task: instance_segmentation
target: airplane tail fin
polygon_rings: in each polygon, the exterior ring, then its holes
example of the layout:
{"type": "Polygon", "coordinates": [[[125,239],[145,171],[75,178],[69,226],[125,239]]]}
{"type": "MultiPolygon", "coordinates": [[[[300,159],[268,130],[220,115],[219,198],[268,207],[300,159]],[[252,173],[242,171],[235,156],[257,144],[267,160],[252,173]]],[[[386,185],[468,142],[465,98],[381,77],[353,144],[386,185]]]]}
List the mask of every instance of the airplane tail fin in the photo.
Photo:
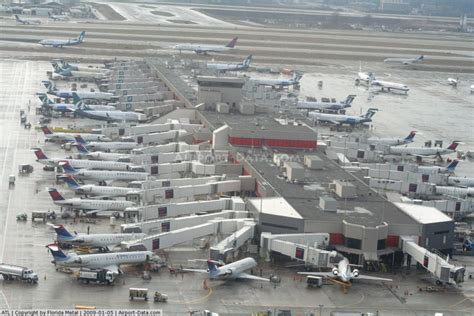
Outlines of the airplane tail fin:
{"type": "Polygon", "coordinates": [[[249,67],[251,63],[252,59],[252,57],[254,56],[250,55],[243,61],[243,66],[245,67],[249,67]]]}
{"type": "Polygon", "coordinates": [[[48,135],[53,135],[54,133],[46,126],[42,126],[41,129],[46,137],[48,135]]]}
{"type": "Polygon", "coordinates": [[[86,154],[90,153],[89,150],[86,149],[84,145],[80,143],[77,143],[73,146],[77,146],[76,147],[81,154],[86,154]]]}
{"type": "Polygon", "coordinates": [[[351,104],[355,98],[357,96],[355,95],[348,95],[344,103],[347,105],[351,105],[351,104]]]}
{"type": "Polygon", "coordinates": [[[454,160],[450,162],[446,168],[449,172],[453,173],[455,170],[455,169],[459,162],[459,160],[455,159],[454,160]]]}
{"type": "Polygon", "coordinates": [[[59,165],[60,165],[66,174],[76,174],[78,171],[69,164],[69,162],[65,161],[61,161],[59,165]]]}
{"type": "Polygon", "coordinates": [[[80,185],[72,175],[67,175],[63,177],[60,178],[63,179],[65,181],[69,188],[73,189],[74,190],[78,189],[80,186],[80,185]]]}
{"type": "Polygon", "coordinates": [[[47,88],[49,93],[53,92],[55,90],[55,86],[54,85],[51,81],[47,80],[43,80],[42,82],[45,87],[47,88]]]}
{"type": "Polygon", "coordinates": [[[218,270],[216,265],[214,261],[209,259],[208,261],[207,259],[207,263],[208,269],[211,274],[217,271],[218,270]]]}
{"type": "Polygon", "coordinates": [[[369,119],[373,117],[378,110],[379,109],[373,108],[369,108],[364,116],[364,118],[365,118],[369,119]]]}
{"type": "Polygon", "coordinates": [[[37,158],[37,160],[47,160],[48,158],[45,154],[41,148],[34,148],[33,150],[35,155],[37,158]]]}
{"type": "Polygon", "coordinates": [[[59,245],[55,244],[50,244],[46,246],[50,251],[55,261],[63,261],[69,258],[70,256],[63,252],[59,245]]]}
{"type": "Polygon", "coordinates": [[[54,69],[54,70],[56,73],[60,73],[62,70],[62,68],[55,62],[53,62],[52,65],[54,69]]]}
{"type": "Polygon", "coordinates": [[[81,100],[81,99],[77,93],[76,92],[72,92],[73,103],[77,105],[81,100]]]}
{"type": "Polygon", "coordinates": [[[58,236],[58,237],[67,238],[73,238],[74,236],[62,225],[54,225],[53,227],[55,231],[58,236]]]}
{"type": "Polygon", "coordinates": [[[40,101],[41,101],[43,105],[49,105],[47,104],[51,103],[48,97],[45,93],[37,93],[36,95],[40,101]]]}
{"type": "Polygon", "coordinates": [[[411,131],[409,135],[407,137],[406,136],[404,140],[406,141],[404,142],[413,142],[414,138],[416,135],[416,131],[411,131]]]}
{"type": "Polygon", "coordinates": [[[225,45],[225,47],[232,48],[234,48],[237,42],[238,38],[239,37],[234,37],[230,42],[225,45]]]}
{"type": "Polygon", "coordinates": [[[453,141],[447,149],[452,150],[456,150],[457,147],[459,143],[457,141],[453,141]]]}
{"type": "Polygon", "coordinates": [[[303,76],[301,73],[295,72],[293,76],[293,82],[295,83],[299,83],[299,82],[303,76]]]}
{"type": "Polygon", "coordinates": [[[21,19],[17,16],[19,15],[15,15],[16,21],[21,22],[21,19]]]}
{"type": "Polygon", "coordinates": [[[53,201],[58,201],[65,200],[61,194],[54,188],[49,188],[48,191],[53,201]]]}
{"type": "Polygon", "coordinates": [[[422,62],[424,59],[424,55],[420,55],[417,59],[418,61],[422,62]]]}
{"type": "Polygon", "coordinates": [[[86,145],[87,143],[81,135],[75,135],[74,137],[77,143],[82,145],[86,145]]]}
{"type": "Polygon", "coordinates": [[[82,31],[79,36],[78,39],[78,41],[82,43],[84,39],[85,35],[85,31],[82,31]]]}

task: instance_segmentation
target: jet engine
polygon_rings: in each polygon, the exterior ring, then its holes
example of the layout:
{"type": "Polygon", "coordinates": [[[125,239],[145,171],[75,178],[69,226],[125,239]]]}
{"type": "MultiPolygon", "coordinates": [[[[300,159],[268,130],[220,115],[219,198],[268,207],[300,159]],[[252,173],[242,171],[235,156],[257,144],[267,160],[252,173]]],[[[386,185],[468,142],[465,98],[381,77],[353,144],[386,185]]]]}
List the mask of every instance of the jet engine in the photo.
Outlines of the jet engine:
{"type": "Polygon", "coordinates": [[[332,270],[332,273],[336,276],[337,276],[339,272],[337,268],[335,266],[332,270]]]}
{"type": "Polygon", "coordinates": [[[359,270],[355,269],[352,271],[352,275],[355,279],[356,278],[359,276],[359,270]]]}

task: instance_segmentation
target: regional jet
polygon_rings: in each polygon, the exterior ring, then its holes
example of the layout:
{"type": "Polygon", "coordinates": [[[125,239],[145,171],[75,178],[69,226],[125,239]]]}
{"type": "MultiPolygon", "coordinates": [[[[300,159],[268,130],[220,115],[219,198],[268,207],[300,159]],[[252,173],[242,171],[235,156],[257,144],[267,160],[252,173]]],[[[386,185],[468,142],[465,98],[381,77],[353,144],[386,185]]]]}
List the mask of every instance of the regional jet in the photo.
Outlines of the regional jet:
{"type": "Polygon", "coordinates": [[[42,23],[41,22],[40,20],[26,19],[22,19],[17,15],[15,15],[15,18],[16,22],[25,25],[30,25],[34,24],[38,25],[42,23]]]}
{"type": "Polygon", "coordinates": [[[183,51],[193,51],[197,54],[206,54],[210,52],[226,52],[226,51],[234,49],[235,46],[238,39],[238,37],[234,37],[230,42],[223,46],[219,45],[196,44],[179,44],[173,47],[181,53],[183,51]]]}
{"type": "Polygon", "coordinates": [[[458,141],[453,141],[447,148],[433,147],[397,147],[391,146],[389,149],[389,153],[395,155],[410,155],[418,157],[423,157],[436,156],[441,157],[441,155],[445,155],[455,153],[457,147],[459,143],[458,141]]]}
{"type": "Polygon", "coordinates": [[[47,93],[54,95],[58,97],[66,99],[69,98],[73,98],[73,93],[77,94],[80,99],[85,99],[106,100],[110,100],[114,98],[117,98],[113,93],[96,91],[93,92],[89,91],[80,91],[62,90],[58,90],[52,82],[46,80],[42,81],[43,85],[48,89],[47,93]]]}
{"type": "Polygon", "coordinates": [[[75,136],[80,135],[84,140],[89,141],[110,141],[111,139],[101,134],[84,133],[76,134],[60,132],[53,132],[46,126],[42,126],[41,128],[46,138],[47,139],[52,141],[71,142],[75,141],[75,136]]]}
{"type": "Polygon", "coordinates": [[[54,203],[59,206],[71,208],[75,210],[81,210],[87,214],[96,214],[103,211],[115,211],[117,212],[124,211],[126,208],[135,206],[135,203],[130,201],[106,200],[94,199],[90,199],[74,198],[66,199],[54,188],[49,188],[48,191],[54,203]]]}
{"type": "Polygon", "coordinates": [[[369,108],[365,115],[358,116],[346,115],[331,114],[316,112],[309,112],[309,118],[316,122],[320,122],[331,123],[337,125],[359,125],[365,123],[371,122],[373,117],[378,109],[374,108],[369,108]]]}
{"type": "Polygon", "coordinates": [[[78,37],[73,39],[63,40],[65,39],[45,39],[40,41],[39,44],[45,46],[49,46],[57,48],[62,48],[65,46],[71,46],[80,44],[83,42],[85,35],[85,31],[82,31],[78,37]]]}
{"type": "Polygon", "coordinates": [[[406,95],[409,90],[410,90],[408,86],[404,84],[386,81],[375,79],[374,79],[370,81],[370,85],[375,87],[379,87],[383,93],[386,89],[387,92],[391,92],[392,90],[405,92],[406,95]]]}
{"type": "Polygon", "coordinates": [[[449,85],[454,86],[452,87],[457,87],[457,86],[460,82],[459,78],[448,78],[447,80],[449,85]]]}
{"type": "Polygon", "coordinates": [[[229,64],[209,63],[205,66],[209,69],[213,69],[221,72],[232,71],[237,71],[244,70],[248,69],[252,60],[252,55],[249,55],[243,62],[239,63],[229,64]]]}
{"type": "Polygon", "coordinates": [[[424,59],[424,56],[422,55],[419,56],[414,58],[386,58],[384,61],[384,63],[397,63],[405,65],[408,65],[416,63],[422,63],[424,59]]]}
{"type": "Polygon", "coordinates": [[[416,136],[416,131],[411,131],[407,137],[403,138],[368,138],[367,142],[368,144],[377,145],[396,146],[411,143],[414,141],[414,137],[416,136]]]}
{"type": "Polygon", "coordinates": [[[96,151],[92,152],[90,151],[85,147],[81,144],[75,143],[74,145],[77,149],[78,150],[80,155],[85,157],[89,159],[97,160],[110,161],[129,161],[130,159],[131,154],[115,153],[104,152],[96,151]]]}
{"type": "Polygon", "coordinates": [[[275,87],[280,87],[297,85],[301,79],[303,75],[299,73],[295,72],[292,78],[288,80],[289,79],[253,79],[254,82],[258,85],[270,86],[275,87]]]}
{"type": "Polygon", "coordinates": [[[298,272],[298,274],[306,275],[321,276],[341,281],[347,285],[353,280],[355,279],[371,281],[388,282],[392,282],[392,279],[376,277],[365,275],[360,274],[359,270],[357,269],[352,270],[348,258],[344,258],[338,262],[337,266],[333,268],[331,272],[298,272]]]}
{"type": "Polygon", "coordinates": [[[82,268],[105,269],[116,274],[120,274],[119,266],[123,264],[142,264],[153,261],[157,257],[150,251],[117,252],[107,253],[93,254],[79,255],[75,253],[64,253],[57,244],[51,244],[46,246],[50,251],[54,259],[52,263],[58,266],[61,266],[73,268],[82,268]]]}
{"type": "Polygon", "coordinates": [[[455,171],[455,169],[459,162],[459,160],[455,159],[450,162],[449,162],[447,166],[443,167],[439,166],[418,166],[417,171],[419,173],[428,173],[449,174],[453,174],[455,171]]]}
{"type": "Polygon", "coordinates": [[[322,112],[325,111],[337,112],[349,107],[357,95],[349,95],[345,101],[336,102],[332,101],[323,102],[321,99],[321,102],[313,101],[299,101],[297,104],[297,109],[317,110],[322,112]]]}
{"type": "Polygon", "coordinates": [[[69,188],[76,192],[76,194],[88,196],[95,196],[96,198],[113,197],[124,197],[128,194],[132,192],[136,192],[137,191],[130,188],[125,187],[107,186],[103,186],[90,184],[80,185],[72,175],[65,175],[60,178],[65,181],[69,188]]]}
{"type": "Polygon", "coordinates": [[[265,281],[269,282],[271,279],[256,276],[249,274],[243,272],[257,267],[257,263],[252,257],[248,257],[229,264],[217,266],[215,261],[211,260],[207,260],[208,269],[189,269],[185,268],[183,271],[206,273],[208,274],[211,280],[228,279],[247,279],[261,281],[265,281]]]}
{"type": "Polygon", "coordinates": [[[110,122],[144,122],[148,120],[145,114],[135,112],[127,111],[104,111],[88,110],[80,105],[76,111],[80,116],[92,119],[105,121],[110,122]]]}
{"type": "Polygon", "coordinates": [[[149,178],[149,174],[146,172],[119,171],[93,170],[84,169],[78,170],[74,168],[66,161],[60,163],[61,168],[62,167],[65,174],[72,175],[80,179],[85,179],[94,180],[99,182],[116,181],[133,181],[146,180],[149,178]]]}
{"type": "Polygon", "coordinates": [[[55,231],[57,236],[56,241],[61,245],[69,245],[85,247],[97,248],[106,250],[111,249],[121,244],[121,242],[134,240],[141,239],[147,235],[140,233],[128,233],[106,234],[83,234],[74,232],[74,233],[69,232],[63,225],[52,225],[55,231]]]}
{"type": "Polygon", "coordinates": [[[116,111],[117,109],[113,106],[109,105],[95,104],[89,104],[87,105],[82,102],[75,92],[73,92],[73,103],[55,103],[51,101],[45,93],[38,93],[36,94],[42,103],[44,107],[46,107],[53,111],[63,113],[72,113],[79,109],[77,108],[80,106],[86,110],[109,111],[116,111]]]}
{"type": "Polygon", "coordinates": [[[65,21],[69,20],[69,17],[65,15],[54,15],[49,12],[48,13],[48,18],[54,21],[65,21]]]}
{"type": "Polygon", "coordinates": [[[75,139],[77,143],[82,145],[93,150],[117,151],[124,150],[131,150],[136,148],[140,145],[139,144],[135,142],[106,142],[108,143],[102,142],[88,142],[83,139],[80,135],[76,135],[75,139]]]}

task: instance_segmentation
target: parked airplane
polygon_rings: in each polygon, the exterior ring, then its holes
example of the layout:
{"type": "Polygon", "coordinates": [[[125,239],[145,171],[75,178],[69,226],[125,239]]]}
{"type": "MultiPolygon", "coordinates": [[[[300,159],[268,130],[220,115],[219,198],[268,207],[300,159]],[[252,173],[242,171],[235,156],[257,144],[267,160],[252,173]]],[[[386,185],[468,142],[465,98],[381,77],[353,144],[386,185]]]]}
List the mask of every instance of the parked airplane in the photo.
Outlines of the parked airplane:
{"type": "Polygon", "coordinates": [[[344,258],[338,262],[337,266],[333,268],[331,272],[298,272],[298,274],[307,275],[321,276],[329,278],[336,279],[345,283],[349,283],[355,279],[371,281],[388,282],[392,282],[392,279],[375,277],[360,274],[359,270],[357,269],[352,270],[348,258],[344,258]]]}
{"type": "Polygon", "coordinates": [[[130,188],[124,187],[105,186],[91,185],[93,184],[80,185],[72,175],[66,175],[61,177],[66,183],[70,189],[74,190],[78,194],[88,196],[88,195],[93,196],[97,196],[101,198],[106,197],[125,197],[129,192],[137,191],[130,188]]]}
{"type": "Polygon", "coordinates": [[[132,166],[131,164],[122,162],[104,161],[95,160],[79,159],[53,158],[48,158],[43,151],[39,148],[34,148],[33,151],[37,158],[37,162],[39,162],[45,165],[54,166],[59,166],[63,162],[67,162],[74,168],[81,169],[98,170],[128,171],[132,166]]]}
{"type": "Polygon", "coordinates": [[[450,174],[454,173],[455,169],[459,162],[457,159],[453,159],[446,167],[436,166],[418,166],[417,171],[419,173],[435,173],[446,174],[450,174]]]}
{"type": "Polygon", "coordinates": [[[57,244],[51,244],[46,246],[50,251],[54,259],[52,263],[58,266],[61,266],[73,268],[84,268],[105,269],[116,274],[120,274],[119,266],[123,264],[143,264],[154,260],[155,256],[151,251],[118,252],[94,254],[78,255],[75,253],[64,253],[57,244]]]}
{"type": "Polygon", "coordinates": [[[131,155],[130,154],[116,153],[103,152],[97,151],[91,152],[85,147],[81,144],[75,143],[74,145],[78,150],[80,154],[81,155],[86,157],[89,159],[97,160],[112,161],[129,160],[131,155]]]}
{"type": "Polygon", "coordinates": [[[115,111],[116,109],[115,107],[110,105],[94,104],[90,104],[86,105],[80,99],[75,92],[71,93],[77,97],[73,97],[73,103],[55,103],[51,101],[45,93],[35,93],[45,107],[47,107],[53,111],[63,113],[72,113],[76,111],[80,105],[86,110],[111,111],[115,111]]]}
{"type": "Polygon", "coordinates": [[[333,101],[328,101],[326,102],[322,100],[320,102],[314,101],[298,101],[297,105],[297,109],[303,109],[323,111],[336,111],[336,112],[344,109],[350,107],[352,103],[356,96],[357,95],[349,95],[346,99],[345,101],[335,102],[335,100],[333,101]]]}
{"type": "Polygon", "coordinates": [[[83,107],[79,106],[77,112],[80,116],[92,119],[105,121],[110,122],[146,122],[147,118],[145,114],[134,112],[128,111],[105,111],[85,110],[83,107]]]}
{"type": "Polygon", "coordinates": [[[39,44],[45,46],[49,46],[57,48],[62,48],[65,46],[71,46],[80,44],[83,42],[85,35],[85,31],[82,31],[78,37],[74,39],[70,39],[66,40],[62,39],[45,39],[40,41],[39,44]]]}
{"type": "Polygon", "coordinates": [[[89,91],[81,91],[61,90],[57,90],[52,82],[45,80],[47,81],[42,81],[43,85],[48,89],[47,93],[51,94],[64,99],[71,98],[73,97],[73,93],[75,93],[82,99],[87,99],[106,100],[110,100],[114,98],[119,98],[112,93],[96,91],[93,92],[89,91]]]}
{"type": "Polygon", "coordinates": [[[316,112],[310,112],[308,115],[313,121],[330,123],[338,125],[345,125],[343,124],[352,125],[357,125],[369,122],[371,122],[373,117],[378,109],[374,108],[369,108],[365,115],[357,116],[347,115],[331,114],[316,112]]]}
{"type": "Polygon", "coordinates": [[[66,207],[71,208],[75,210],[81,210],[87,214],[95,214],[99,212],[106,211],[118,211],[116,212],[124,211],[127,207],[131,207],[135,206],[135,203],[130,201],[106,200],[96,199],[90,199],[74,198],[66,199],[54,188],[49,188],[48,191],[54,203],[62,207],[66,207]]]}
{"type": "Polygon", "coordinates": [[[248,69],[251,63],[252,59],[252,55],[249,55],[243,62],[239,63],[229,64],[209,63],[205,66],[209,69],[214,69],[222,72],[229,71],[235,71],[244,70],[248,69]]]}
{"type": "Polygon", "coordinates": [[[453,141],[447,148],[433,147],[392,147],[394,146],[389,147],[389,153],[396,155],[402,155],[402,154],[415,156],[420,157],[439,156],[449,154],[456,152],[456,149],[459,143],[458,141],[453,141]]]}
{"type": "Polygon", "coordinates": [[[371,80],[375,79],[374,78],[374,74],[371,72],[363,72],[362,70],[362,66],[360,63],[359,71],[357,76],[355,80],[356,82],[356,84],[360,84],[369,85],[371,80]]]}
{"type": "Polygon", "coordinates": [[[34,24],[38,25],[42,23],[41,22],[40,20],[26,19],[22,19],[17,15],[15,15],[15,18],[16,22],[25,25],[30,25],[34,24]]]}
{"type": "Polygon", "coordinates": [[[424,59],[424,56],[422,55],[419,56],[414,58],[386,58],[384,61],[384,63],[399,63],[405,65],[407,65],[417,63],[422,63],[424,59]]]}
{"type": "Polygon", "coordinates": [[[396,146],[411,143],[414,141],[414,137],[416,136],[416,132],[415,131],[411,131],[409,135],[404,138],[368,138],[366,143],[375,145],[376,144],[390,146],[396,146]]]}
{"type": "Polygon", "coordinates": [[[262,281],[270,281],[270,279],[256,276],[250,274],[244,273],[244,271],[255,268],[257,266],[257,262],[251,257],[248,257],[229,264],[223,265],[218,267],[215,261],[211,260],[207,260],[208,270],[200,269],[189,269],[185,268],[183,271],[206,273],[208,274],[210,279],[246,279],[262,281]]]}
{"type": "Polygon", "coordinates": [[[95,72],[81,71],[72,71],[68,69],[64,69],[60,67],[57,63],[52,63],[52,65],[54,69],[54,74],[57,78],[61,79],[62,78],[85,78],[89,79],[100,80],[104,79],[108,75],[104,74],[95,72]]]}
{"type": "Polygon", "coordinates": [[[449,85],[454,86],[452,87],[457,87],[457,86],[460,82],[459,78],[453,79],[455,78],[448,78],[447,80],[449,85]]]}
{"type": "Polygon", "coordinates": [[[375,87],[379,87],[383,93],[386,89],[388,93],[392,91],[392,90],[405,92],[406,94],[410,90],[408,86],[404,84],[386,81],[375,79],[374,79],[370,81],[370,85],[375,87]]]}
{"type": "Polygon", "coordinates": [[[457,177],[448,177],[448,185],[452,185],[460,187],[474,187],[474,178],[469,178],[463,177],[465,178],[457,177]]]}
{"type": "Polygon", "coordinates": [[[112,140],[104,135],[100,134],[83,133],[77,134],[58,132],[53,132],[46,126],[42,126],[41,128],[46,138],[46,139],[54,141],[61,141],[68,142],[75,141],[75,136],[80,135],[84,140],[89,141],[108,141],[112,140]]]}
{"type": "Polygon", "coordinates": [[[64,173],[72,175],[81,179],[88,179],[98,181],[128,181],[144,180],[148,179],[149,175],[147,172],[139,172],[117,171],[91,170],[85,169],[78,170],[72,167],[67,161],[59,163],[63,169],[64,173]]]}
{"type": "Polygon", "coordinates": [[[61,245],[70,245],[104,249],[107,250],[115,247],[120,245],[124,241],[136,240],[142,238],[146,237],[146,234],[138,233],[129,233],[107,234],[79,234],[75,232],[73,233],[69,232],[63,225],[52,225],[55,231],[57,236],[56,241],[61,245]]]}
{"type": "Polygon", "coordinates": [[[80,135],[76,135],[75,139],[77,143],[82,145],[87,148],[94,150],[116,151],[125,150],[131,150],[136,148],[139,147],[139,144],[135,142],[106,142],[108,143],[102,142],[88,142],[83,139],[80,135]]]}
{"type": "Polygon", "coordinates": [[[61,68],[65,70],[76,71],[93,72],[105,74],[110,74],[112,71],[109,69],[101,68],[83,67],[76,65],[69,64],[68,62],[63,59],[57,59],[53,61],[56,61],[61,63],[61,68]]]}
{"type": "Polygon", "coordinates": [[[48,13],[48,18],[54,21],[65,21],[69,20],[69,17],[65,15],[54,15],[49,12],[48,13]]]}
{"type": "Polygon", "coordinates": [[[181,53],[183,51],[193,51],[198,54],[206,54],[210,52],[225,52],[234,48],[238,39],[238,37],[234,37],[231,41],[224,46],[218,45],[196,44],[179,44],[173,47],[177,50],[181,53]]]}
{"type": "Polygon", "coordinates": [[[295,72],[292,78],[290,79],[253,79],[254,82],[258,85],[262,85],[276,87],[292,86],[299,83],[303,75],[295,72]]]}

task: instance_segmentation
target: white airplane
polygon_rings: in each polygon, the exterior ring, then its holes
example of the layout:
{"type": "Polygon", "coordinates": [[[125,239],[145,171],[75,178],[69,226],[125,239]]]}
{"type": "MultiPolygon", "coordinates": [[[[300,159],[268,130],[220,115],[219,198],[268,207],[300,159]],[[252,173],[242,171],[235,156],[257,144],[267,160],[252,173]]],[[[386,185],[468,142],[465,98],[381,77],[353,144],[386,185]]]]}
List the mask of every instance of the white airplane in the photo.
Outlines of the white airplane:
{"type": "Polygon", "coordinates": [[[110,122],[146,122],[148,117],[144,114],[135,112],[127,111],[103,111],[87,110],[82,107],[78,107],[76,111],[80,116],[92,119],[105,121],[110,122]]]}
{"type": "Polygon", "coordinates": [[[103,186],[87,184],[85,185],[81,185],[76,181],[72,175],[67,175],[60,178],[66,182],[66,183],[70,189],[74,190],[78,194],[88,196],[94,196],[102,198],[105,197],[125,197],[128,193],[138,191],[133,189],[125,187],[103,186]]]}
{"type": "Polygon", "coordinates": [[[17,15],[15,15],[15,18],[16,22],[25,25],[30,25],[34,24],[38,25],[42,23],[41,22],[40,20],[26,19],[22,19],[17,15]]]}
{"type": "Polygon", "coordinates": [[[404,84],[386,81],[375,79],[370,80],[370,85],[375,87],[379,87],[383,93],[386,89],[387,92],[391,92],[392,90],[405,92],[406,94],[410,90],[408,86],[404,84]]]}
{"type": "Polygon", "coordinates": [[[120,274],[119,266],[123,264],[143,264],[154,260],[155,256],[151,251],[116,252],[108,253],[78,255],[75,253],[64,253],[57,244],[51,244],[46,246],[50,251],[54,259],[52,263],[58,266],[61,266],[73,268],[83,268],[105,269],[116,274],[120,274]]]}
{"type": "Polygon", "coordinates": [[[46,139],[54,141],[60,141],[71,142],[75,141],[75,136],[80,135],[84,140],[89,141],[111,141],[111,139],[101,134],[83,133],[77,134],[58,132],[53,132],[46,126],[42,126],[41,128],[43,132],[46,139]]]}
{"type": "Polygon", "coordinates": [[[326,102],[320,101],[322,102],[312,101],[298,101],[297,105],[297,109],[317,110],[320,111],[336,111],[336,112],[344,109],[350,107],[352,103],[356,96],[357,95],[349,95],[346,99],[345,101],[335,102],[326,102]]]}
{"type": "Polygon", "coordinates": [[[238,37],[234,37],[230,42],[223,46],[219,45],[196,44],[179,44],[173,47],[181,53],[183,51],[193,51],[197,54],[206,54],[210,52],[226,52],[226,51],[234,49],[235,46],[238,39],[238,37]]]}
{"type": "Polygon", "coordinates": [[[56,241],[61,245],[70,245],[104,249],[110,249],[120,245],[122,241],[127,241],[140,239],[145,237],[147,234],[139,233],[131,233],[109,234],[85,234],[71,233],[62,225],[52,225],[55,231],[57,236],[56,241]]]}
{"type": "Polygon", "coordinates": [[[48,13],[48,18],[54,21],[65,21],[69,20],[69,17],[65,15],[54,15],[49,12],[48,13]]]}
{"type": "Polygon", "coordinates": [[[54,188],[49,188],[48,191],[54,203],[55,204],[62,207],[68,207],[77,210],[81,210],[87,214],[95,214],[99,212],[106,211],[118,211],[116,212],[124,211],[126,208],[135,206],[135,203],[130,201],[107,200],[93,199],[86,199],[76,198],[66,199],[54,188]]]}
{"type": "Polygon", "coordinates": [[[200,269],[189,269],[185,268],[183,271],[206,273],[208,274],[211,280],[226,279],[248,279],[252,280],[265,281],[269,282],[270,279],[256,276],[249,274],[243,272],[250,269],[252,269],[257,266],[257,262],[251,257],[248,257],[229,264],[217,266],[215,261],[211,260],[207,260],[208,270],[200,269]]]}
{"type": "Polygon", "coordinates": [[[46,93],[51,94],[64,99],[73,98],[73,93],[77,94],[77,96],[81,99],[107,100],[111,100],[112,99],[117,98],[113,93],[96,91],[93,92],[89,91],[81,91],[61,90],[57,90],[54,84],[50,81],[44,80],[46,81],[41,81],[48,90],[46,93]]]}
{"type": "Polygon", "coordinates": [[[424,59],[424,56],[422,55],[419,56],[414,58],[386,58],[384,61],[384,63],[397,63],[405,65],[408,65],[416,63],[422,63],[424,59]]]}
{"type": "Polygon", "coordinates": [[[368,144],[377,145],[375,144],[390,146],[396,146],[411,143],[414,141],[414,137],[416,136],[416,132],[415,131],[411,131],[409,135],[404,138],[368,138],[367,141],[368,144]]]}
{"type": "Polygon", "coordinates": [[[91,104],[87,105],[83,103],[77,95],[73,92],[74,97],[73,98],[73,103],[55,103],[51,101],[45,93],[36,93],[37,96],[43,104],[43,106],[48,108],[55,112],[66,113],[73,113],[78,109],[79,105],[86,110],[110,111],[118,110],[113,106],[109,105],[95,104],[91,104]]]}
{"type": "Polygon", "coordinates": [[[281,87],[297,85],[301,79],[303,75],[295,72],[292,78],[290,79],[253,79],[254,82],[258,85],[270,86],[275,87],[281,87]]]}
{"type": "Polygon", "coordinates": [[[105,74],[111,74],[112,72],[110,69],[102,68],[84,67],[77,65],[70,64],[66,61],[63,59],[54,59],[53,62],[60,62],[61,64],[61,68],[65,70],[76,71],[93,72],[105,74]]]}
{"type": "Polygon", "coordinates": [[[457,87],[457,86],[460,82],[459,78],[453,79],[455,78],[448,78],[447,80],[449,85],[454,86],[452,87],[457,87]]]}
{"type": "Polygon", "coordinates": [[[455,172],[455,169],[459,162],[459,160],[455,159],[453,159],[446,167],[436,166],[418,166],[417,171],[419,173],[432,173],[447,174],[451,174],[455,172]]]}
{"type": "Polygon", "coordinates": [[[129,181],[146,180],[149,178],[149,174],[145,172],[114,171],[96,170],[89,170],[85,169],[77,170],[71,166],[68,162],[61,162],[60,165],[63,169],[65,174],[69,174],[82,179],[87,179],[99,181],[129,181]]]}
{"type": "Polygon", "coordinates": [[[249,55],[243,62],[235,64],[227,64],[213,63],[209,63],[205,66],[209,69],[212,69],[217,70],[222,72],[229,71],[235,71],[244,70],[248,69],[251,63],[252,59],[252,55],[249,55]]]}
{"type": "Polygon", "coordinates": [[[68,69],[63,69],[56,63],[52,63],[53,69],[54,67],[53,79],[57,79],[58,80],[68,78],[76,78],[93,79],[97,81],[104,79],[108,75],[104,74],[95,72],[81,71],[72,71],[68,69]]]}
{"type": "Polygon", "coordinates": [[[339,125],[359,125],[364,123],[371,122],[373,117],[378,109],[374,108],[369,108],[365,115],[357,116],[347,115],[331,114],[316,112],[311,112],[308,114],[311,119],[316,122],[322,122],[334,124],[339,125]]]}
{"type": "Polygon", "coordinates": [[[91,152],[81,144],[75,143],[76,144],[72,144],[78,149],[80,155],[85,157],[89,159],[97,160],[110,161],[121,161],[119,160],[125,161],[130,160],[131,154],[115,153],[103,152],[99,151],[91,152]]]}
{"type": "Polygon", "coordinates": [[[459,142],[453,141],[447,148],[433,147],[395,147],[393,146],[389,147],[389,153],[396,155],[402,155],[402,154],[415,156],[420,157],[438,156],[455,153],[459,142]]]}
{"type": "Polygon", "coordinates": [[[60,166],[61,162],[66,162],[74,168],[92,170],[96,169],[101,170],[126,171],[130,170],[133,165],[126,163],[122,162],[104,161],[94,160],[78,159],[56,158],[48,158],[43,151],[39,148],[33,148],[34,153],[37,158],[37,162],[50,166],[60,166]]]}
{"type": "Polygon", "coordinates": [[[368,86],[370,83],[370,81],[374,79],[374,74],[371,72],[363,72],[362,70],[362,66],[360,63],[359,71],[355,80],[356,84],[363,84],[368,86]]]}
{"type": "Polygon", "coordinates": [[[348,258],[344,258],[338,262],[337,267],[334,267],[331,272],[298,272],[298,274],[307,275],[321,276],[329,278],[336,279],[345,283],[349,283],[355,279],[371,281],[388,282],[392,282],[392,279],[376,277],[365,275],[360,274],[359,270],[357,269],[352,270],[348,258]]]}
{"type": "Polygon", "coordinates": [[[78,37],[77,38],[64,40],[65,39],[45,39],[40,41],[39,44],[45,46],[49,46],[57,48],[62,48],[65,46],[69,46],[78,45],[82,43],[84,39],[85,35],[85,31],[82,31],[78,37]]]}
{"type": "Polygon", "coordinates": [[[78,144],[80,144],[89,149],[95,150],[116,151],[120,151],[124,150],[127,151],[131,151],[131,150],[139,147],[139,144],[135,142],[88,142],[83,139],[80,135],[76,135],[75,139],[78,144]]]}
{"type": "Polygon", "coordinates": [[[457,177],[448,177],[448,185],[452,185],[460,187],[474,187],[474,178],[469,178],[463,177],[465,178],[457,177]]]}

